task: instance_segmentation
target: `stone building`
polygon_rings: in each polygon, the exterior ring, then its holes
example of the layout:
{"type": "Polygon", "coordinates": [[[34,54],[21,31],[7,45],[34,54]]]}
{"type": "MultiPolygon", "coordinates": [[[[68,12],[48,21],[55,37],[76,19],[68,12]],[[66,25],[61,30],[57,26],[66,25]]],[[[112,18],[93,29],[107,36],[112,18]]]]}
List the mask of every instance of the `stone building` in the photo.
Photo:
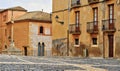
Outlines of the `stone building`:
{"type": "MultiPolygon", "coordinates": [[[[20,16],[15,18],[12,18],[12,21],[10,20],[6,22],[5,21],[6,27],[5,35],[7,36],[3,37],[7,39],[5,40],[6,44],[6,48],[2,47],[6,50],[7,49],[9,49],[10,44],[13,37],[14,43],[16,48],[20,49],[22,51],[22,55],[31,56],[37,56],[38,54],[38,52],[39,54],[41,50],[38,50],[38,46],[39,42],[42,46],[42,44],[46,45],[44,47],[44,51],[42,52],[45,56],[49,56],[51,55],[52,39],[51,34],[52,36],[51,30],[52,32],[51,16],[50,14],[45,12],[39,11],[35,11],[31,12],[26,12],[20,16]],[[12,37],[12,33],[13,31],[13,35],[12,37]]],[[[15,13],[12,9],[12,12],[10,14],[12,13],[12,17],[16,16],[13,14],[15,13]]],[[[19,13],[16,13],[16,15],[19,15],[19,13]]]]}
{"type": "Polygon", "coordinates": [[[120,0],[53,0],[53,5],[52,24],[52,29],[53,37],[52,35],[53,45],[53,55],[59,55],[63,56],[67,55],[71,56],[90,57],[103,57],[107,58],[111,57],[118,58],[120,57],[120,48],[119,50],[120,44],[120,24],[119,26],[120,20],[120,0]]]}

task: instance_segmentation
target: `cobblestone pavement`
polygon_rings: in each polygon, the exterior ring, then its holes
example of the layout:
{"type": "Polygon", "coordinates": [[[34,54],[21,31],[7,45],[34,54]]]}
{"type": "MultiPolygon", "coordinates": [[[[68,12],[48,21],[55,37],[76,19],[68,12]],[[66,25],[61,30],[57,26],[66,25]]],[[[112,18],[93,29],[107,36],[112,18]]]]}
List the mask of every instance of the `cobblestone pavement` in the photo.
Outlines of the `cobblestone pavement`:
{"type": "Polygon", "coordinates": [[[110,59],[94,58],[87,58],[71,57],[37,57],[27,56],[29,57],[22,56],[6,55],[0,55],[0,71],[120,71],[120,60],[118,59],[110,59]]]}

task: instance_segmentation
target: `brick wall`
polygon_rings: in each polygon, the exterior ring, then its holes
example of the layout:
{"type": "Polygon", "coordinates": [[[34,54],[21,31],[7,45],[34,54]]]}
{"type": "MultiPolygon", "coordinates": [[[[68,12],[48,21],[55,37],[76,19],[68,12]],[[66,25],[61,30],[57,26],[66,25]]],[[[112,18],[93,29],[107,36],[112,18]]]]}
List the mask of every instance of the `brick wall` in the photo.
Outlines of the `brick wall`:
{"type": "MultiPolygon", "coordinates": [[[[6,33],[7,29],[6,22],[10,21],[11,20],[12,12],[11,10],[5,10],[7,11],[0,12],[0,35],[1,33],[0,38],[1,41],[0,42],[2,45],[1,47],[0,45],[1,50],[0,48],[0,54],[1,52],[1,51],[5,49],[5,45],[9,46],[8,45],[8,35],[6,33]],[[5,16],[6,14],[6,20],[3,19],[5,19],[4,15],[5,16]]],[[[20,16],[26,13],[27,12],[21,11],[13,11],[13,15],[14,17],[13,18],[19,17],[20,16]]]]}

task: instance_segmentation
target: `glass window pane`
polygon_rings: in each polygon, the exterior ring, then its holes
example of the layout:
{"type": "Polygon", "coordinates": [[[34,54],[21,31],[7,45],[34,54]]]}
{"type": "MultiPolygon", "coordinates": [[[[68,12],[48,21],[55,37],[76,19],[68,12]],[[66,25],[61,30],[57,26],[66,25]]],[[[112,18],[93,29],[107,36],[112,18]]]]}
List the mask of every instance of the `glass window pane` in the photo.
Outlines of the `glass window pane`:
{"type": "Polygon", "coordinates": [[[92,38],[92,41],[93,45],[97,45],[97,38],[92,38]]]}
{"type": "Polygon", "coordinates": [[[75,45],[79,45],[79,39],[75,39],[75,45]]]}

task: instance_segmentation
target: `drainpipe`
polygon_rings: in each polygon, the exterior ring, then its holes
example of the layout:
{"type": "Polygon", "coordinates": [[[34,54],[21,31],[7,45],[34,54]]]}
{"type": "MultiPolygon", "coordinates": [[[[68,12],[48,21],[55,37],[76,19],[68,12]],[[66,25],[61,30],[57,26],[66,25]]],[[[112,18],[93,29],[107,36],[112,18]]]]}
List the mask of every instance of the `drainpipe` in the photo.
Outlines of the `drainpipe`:
{"type": "MultiPolygon", "coordinates": [[[[105,46],[104,35],[104,31],[103,32],[103,58],[105,58],[105,46]]],[[[103,1],[103,11],[102,9],[103,14],[103,18],[105,21],[105,9],[106,11],[105,6],[105,1],[107,0],[103,1]]],[[[104,27],[102,24],[102,30],[104,30],[104,27]]]]}
{"type": "Polygon", "coordinates": [[[67,56],[69,56],[69,30],[70,18],[70,0],[68,0],[68,24],[67,37],[67,56]]]}

